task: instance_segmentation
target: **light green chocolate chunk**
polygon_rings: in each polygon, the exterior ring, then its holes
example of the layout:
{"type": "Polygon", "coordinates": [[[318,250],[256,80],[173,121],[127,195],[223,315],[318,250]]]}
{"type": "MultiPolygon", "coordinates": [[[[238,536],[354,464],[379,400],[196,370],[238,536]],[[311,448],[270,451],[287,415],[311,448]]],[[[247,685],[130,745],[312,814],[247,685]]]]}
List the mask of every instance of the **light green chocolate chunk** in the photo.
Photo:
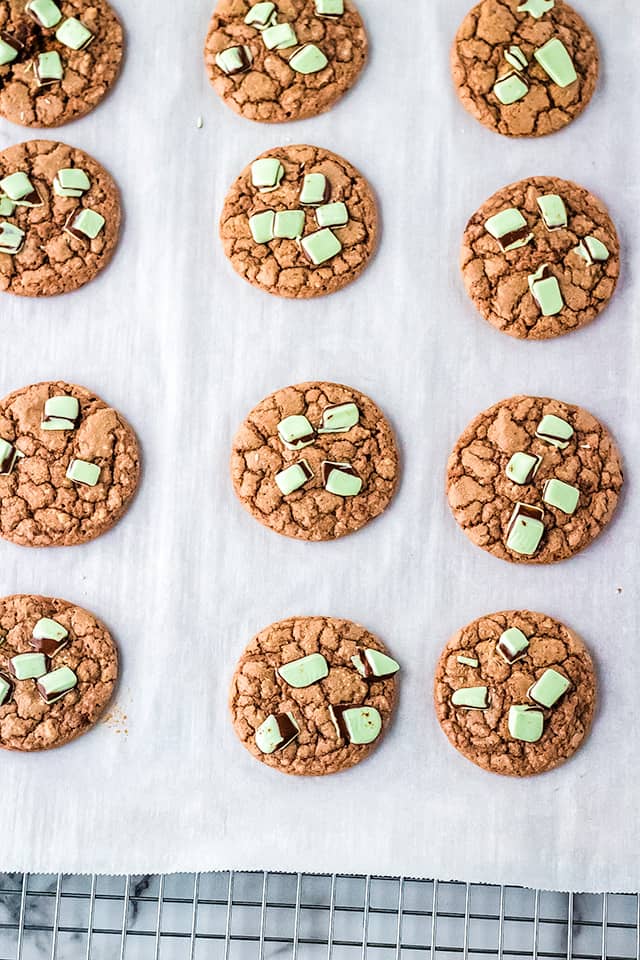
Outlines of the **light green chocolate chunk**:
{"type": "Polygon", "coordinates": [[[249,12],[244,19],[245,24],[249,25],[261,30],[273,25],[276,12],[276,7],[274,2],[259,2],[251,7],[249,12]]]}
{"type": "Polygon", "coordinates": [[[0,221],[0,253],[14,255],[18,253],[23,245],[25,234],[18,226],[4,221],[0,221]]]}
{"type": "Polygon", "coordinates": [[[527,94],[529,89],[528,85],[522,77],[517,73],[513,73],[499,79],[494,85],[493,90],[499,101],[504,105],[510,105],[524,98],[527,94]]]}
{"type": "Polygon", "coordinates": [[[529,743],[534,743],[540,740],[544,729],[544,717],[541,710],[527,705],[515,705],[510,707],[508,721],[509,734],[515,739],[529,743]]]}
{"type": "Polygon", "coordinates": [[[98,465],[85,461],[77,459],[73,459],[70,463],[66,473],[66,477],[76,483],[90,486],[94,486],[98,483],[101,471],[98,465]]]}
{"type": "Polygon", "coordinates": [[[63,666],[47,674],[40,679],[38,683],[38,692],[48,705],[58,701],[67,693],[74,689],[77,684],[77,675],[67,666],[63,666]]]}
{"type": "Polygon", "coordinates": [[[8,698],[11,692],[11,685],[4,677],[0,675],[0,707],[4,704],[8,698]]]}
{"type": "Polygon", "coordinates": [[[300,198],[300,202],[304,205],[319,205],[324,203],[327,197],[328,189],[327,179],[325,175],[320,173],[305,174],[300,198]]]}
{"type": "Polygon", "coordinates": [[[563,199],[558,195],[551,194],[538,197],[537,202],[542,214],[546,227],[550,230],[554,230],[566,227],[568,223],[568,217],[566,208],[563,199]]]}
{"type": "Polygon", "coordinates": [[[345,497],[357,496],[362,490],[363,482],[361,478],[355,474],[355,472],[349,463],[336,463],[324,461],[322,466],[325,479],[324,485],[326,490],[335,495],[345,497]]]}
{"type": "Polygon", "coordinates": [[[575,82],[578,78],[573,62],[565,46],[559,38],[553,38],[534,52],[534,57],[554,82],[563,89],[575,82]]]}
{"type": "Polygon", "coordinates": [[[342,249],[342,245],[340,241],[329,228],[325,228],[309,235],[301,240],[301,245],[303,250],[308,259],[316,266],[323,264],[339,254],[342,249]]]}
{"type": "Polygon", "coordinates": [[[10,198],[6,197],[0,197],[0,216],[12,216],[16,208],[16,204],[10,198]]]}
{"type": "Polygon", "coordinates": [[[553,669],[547,669],[536,683],[530,688],[529,693],[530,698],[535,702],[549,709],[555,705],[568,689],[570,685],[570,681],[565,677],[553,669]]]}
{"type": "Polygon", "coordinates": [[[321,227],[342,227],[347,225],[349,218],[347,207],[342,201],[332,203],[323,205],[317,208],[316,213],[317,224],[321,227]]]}
{"type": "Polygon", "coordinates": [[[529,62],[526,56],[522,50],[518,45],[511,45],[504,55],[506,60],[513,68],[519,71],[525,70],[529,62]]]}
{"type": "Polygon", "coordinates": [[[31,0],[26,4],[26,9],[38,20],[40,24],[46,28],[52,28],[58,24],[62,18],[62,12],[53,0],[31,0]]]}
{"type": "Polygon", "coordinates": [[[454,692],[452,696],[452,705],[466,709],[487,709],[489,706],[489,696],[487,686],[478,686],[476,687],[462,688],[454,692]]]}
{"type": "Polygon", "coordinates": [[[543,316],[554,316],[561,312],[564,306],[564,302],[557,278],[550,273],[548,264],[543,264],[535,274],[529,276],[529,285],[532,296],[540,308],[543,316]]]}
{"type": "Polygon", "coordinates": [[[41,618],[35,625],[32,632],[33,638],[37,640],[48,639],[55,641],[59,643],[68,637],[68,632],[65,627],[53,619],[49,618],[41,618]]]}
{"type": "Polygon", "coordinates": [[[525,656],[529,646],[529,641],[526,636],[519,628],[511,627],[504,631],[499,638],[497,645],[497,650],[506,662],[511,665],[525,656]]]}
{"type": "Polygon", "coordinates": [[[554,8],[555,4],[555,0],[525,0],[527,1],[518,7],[518,12],[525,12],[537,19],[541,18],[547,12],[554,8]]]}
{"type": "Polygon", "coordinates": [[[299,450],[314,443],[315,439],[315,430],[305,415],[292,415],[283,419],[278,425],[278,433],[281,440],[287,449],[292,450],[299,450]]]}
{"type": "Polygon", "coordinates": [[[476,669],[479,665],[479,661],[475,658],[459,655],[456,659],[459,664],[468,666],[476,669]]]}
{"type": "Polygon", "coordinates": [[[81,50],[88,46],[95,36],[78,18],[70,17],[63,22],[56,32],[56,38],[64,45],[73,50],[81,50]]]}
{"type": "Polygon", "coordinates": [[[254,161],[251,166],[251,170],[252,184],[261,192],[270,192],[277,189],[283,178],[285,172],[281,161],[276,158],[265,157],[254,161]]]}
{"type": "Polygon", "coordinates": [[[573,251],[583,258],[589,266],[593,266],[597,262],[606,262],[610,256],[610,252],[604,243],[598,239],[592,236],[587,236],[573,251]]]}
{"type": "Polygon", "coordinates": [[[250,67],[253,61],[253,55],[250,48],[245,45],[228,47],[216,55],[215,61],[217,66],[227,75],[232,75],[244,72],[250,67]]]}
{"type": "Polygon", "coordinates": [[[52,51],[39,54],[36,62],[35,73],[40,85],[45,85],[54,82],[61,81],[64,75],[64,70],[61,58],[57,51],[52,51]]]}
{"type": "Polygon", "coordinates": [[[399,663],[389,656],[379,651],[372,649],[367,649],[352,657],[351,660],[357,670],[363,677],[367,678],[372,676],[378,678],[386,678],[395,675],[400,669],[399,663]]]}
{"type": "Polygon", "coordinates": [[[18,50],[1,38],[0,39],[0,67],[11,63],[16,60],[19,54],[18,50]]]}
{"type": "Polygon", "coordinates": [[[250,216],[249,223],[251,233],[255,242],[261,244],[267,243],[274,239],[275,212],[271,210],[267,210],[250,216]]]}
{"type": "Polygon", "coordinates": [[[273,754],[278,748],[283,748],[296,739],[299,733],[299,728],[292,714],[288,713],[284,715],[270,715],[257,730],[255,736],[255,740],[259,750],[265,754],[273,754]],[[293,730],[287,730],[291,735],[285,738],[281,731],[279,717],[282,717],[290,722],[293,730]]]}
{"type": "Polygon", "coordinates": [[[91,240],[95,239],[103,229],[105,224],[105,218],[99,213],[89,208],[84,208],[73,221],[72,226],[72,230],[79,232],[91,240]]]}
{"type": "Polygon", "coordinates": [[[34,192],[34,188],[27,174],[21,171],[18,171],[0,180],[0,189],[11,201],[18,202],[34,192]]]}
{"type": "Polygon", "coordinates": [[[343,15],[344,11],[344,0],[315,0],[316,15],[330,17],[343,15]]]}
{"type": "Polygon", "coordinates": [[[0,465],[4,465],[4,469],[0,468],[0,475],[10,475],[14,468],[17,458],[22,455],[13,445],[4,439],[0,439],[0,465]]]}
{"type": "Polygon", "coordinates": [[[485,223],[485,227],[491,236],[498,241],[503,252],[520,248],[529,243],[533,235],[528,229],[527,221],[519,210],[515,208],[509,208],[489,218],[485,223]]]}
{"type": "Polygon", "coordinates": [[[313,477],[311,468],[306,460],[302,460],[275,475],[275,481],[281,492],[285,497],[299,489],[313,477]]]}
{"type": "Polygon", "coordinates": [[[84,170],[77,168],[68,168],[59,170],[53,181],[54,191],[58,196],[69,197],[79,197],[90,188],[90,179],[84,170]]]}
{"type": "Polygon", "coordinates": [[[570,424],[558,416],[552,415],[545,415],[540,422],[536,431],[536,437],[560,449],[566,449],[570,441],[574,434],[574,431],[570,424]]]}
{"type": "Polygon", "coordinates": [[[25,653],[13,657],[10,661],[11,671],[17,680],[22,681],[30,679],[38,679],[47,673],[47,666],[45,654],[39,653],[25,653]]]}
{"type": "Polygon", "coordinates": [[[328,60],[326,56],[322,50],[314,44],[310,43],[303,46],[292,55],[289,59],[289,66],[297,72],[304,75],[308,75],[319,72],[327,66],[328,60]]]}
{"type": "MultiPolygon", "coordinates": [[[[368,744],[376,740],[382,729],[382,720],[379,711],[372,707],[359,707],[340,710],[340,715],[350,743],[358,745],[368,744]]],[[[336,724],[338,731],[340,727],[336,724]]]]}
{"type": "Polygon", "coordinates": [[[45,403],[44,410],[44,418],[41,423],[41,430],[48,431],[73,430],[79,415],[79,401],[75,397],[63,395],[49,398],[45,403]]]}
{"type": "Polygon", "coordinates": [[[354,402],[347,402],[342,404],[329,406],[324,409],[322,415],[322,422],[321,427],[317,430],[318,434],[325,434],[347,432],[359,423],[360,416],[358,408],[354,402]]]}
{"type": "Polygon", "coordinates": [[[298,42],[297,36],[293,28],[290,23],[278,23],[269,27],[262,32],[262,38],[268,50],[278,50],[287,49],[296,46],[298,42]]]}
{"type": "Polygon", "coordinates": [[[276,673],[291,687],[298,689],[307,687],[327,677],[329,673],[328,663],[322,654],[315,653],[281,666],[276,673]]]}
{"type": "Polygon", "coordinates": [[[274,237],[295,240],[300,239],[304,231],[305,223],[305,213],[301,210],[289,210],[285,211],[280,211],[276,213],[274,225],[274,237]]]}
{"type": "Polygon", "coordinates": [[[525,504],[518,503],[514,510],[508,526],[508,534],[506,544],[507,548],[520,555],[530,556],[534,554],[538,548],[544,534],[544,526],[541,517],[528,515],[528,511],[535,510],[536,514],[542,514],[541,510],[529,507],[525,504]]]}
{"type": "Polygon", "coordinates": [[[523,452],[516,452],[510,459],[505,471],[508,478],[513,482],[520,485],[526,485],[532,482],[536,475],[543,457],[531,455],[523,452]]]}
{"type": "Polygon", "coordinates": [[[549,505],[554,507],[560,510],[567,515],[572,515],[576,510],[579,500],[580,493],[577,488],[560,480],[554,478],[546,481],[543,490],[543,501],[549,505]]]}

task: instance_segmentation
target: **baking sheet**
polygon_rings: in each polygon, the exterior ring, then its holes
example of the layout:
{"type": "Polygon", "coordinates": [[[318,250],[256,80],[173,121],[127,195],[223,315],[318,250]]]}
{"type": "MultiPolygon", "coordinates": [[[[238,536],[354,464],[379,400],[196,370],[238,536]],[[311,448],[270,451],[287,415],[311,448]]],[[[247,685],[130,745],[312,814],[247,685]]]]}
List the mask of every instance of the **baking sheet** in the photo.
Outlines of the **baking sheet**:
{"type": "MultiPolygon", "coordinates": [[[[61,378],[87,385],[123,411],[139,432],[144,454],[143,488],[127,518],[98,542],[78,548],[30,550],[0,542],[0,591],[58,595],[87,606],[109,624],[122,652],[122,679],[114,709],[105,723],[75,743],[46,755],[2,755],[2,870],[148,872],[229,868],[369,872],[526,884],[576,890],[637,890],[640,843],[633,813],[638,805],[637,494],[640,339],[636,312],[639,217],[637,70],[640,18],[632,0],[577,4],[598,34],[603,53],[603,75],[595,100],[581,119],[552,138],[514,143],[484,130],[459,107],[448,78],[448,47],[469,0],[361,1],[374,48],[369,67],[353,92],[325,117],[279,127],[254,125],[221,106],[203,74],[201,48],[210,11],[208,0],[182,5],[160,0],[154,5],[120,4],[128,31],[127,67],[112,97],[92,115],[59,131],[60,138],[89,151],[109,168],[122,187],[126,212],[125,231],[113,264],[97,281],[76,294],[45,302],[2,296],[1,393],[41,379],[61,378]],[[611,427],[624,453],[628,483],[616,521],[585,554],[554,568],[511,567],[472,547],[451,518],[442,492],[445,457],[468,420],[491,403],[518,392],[545,394],[585,406],[611,427]],[[289,779],[256,763],[236,740],[225,707],[235,660],[253,633],[280,617],[320,613],[355,619],[381,635],[404,667],[397,722],[377,754],[352,772],[320,780],[289,779]],[[537,779],[511,782],[478,770],[448,747],[429,702],[433,671],[441,647],[456,629],[478,615],[511,607],[544,610],[581,632],[598,661],[601,703],[591,739],[567,766],[537,779]],[[401,441],[405,475],[389,513],[354,537],[326,545],[289,542],[256,524],[234,500],[227,469],[230,437],[249,409],[267,393],[303,379],[333,379],[363,389],[387,411],[401,441]],[[467,300],[457,271],[458,247],[466,219],[497,187],[536,173],[576,179],[605,198],[622,235],[624,275],[613,304],[602,318],[581,332],[543,344],[514,342],[482,321],[467,300]],[[383,226],[380,252],[360,281],[325,301],[290,303],[267,296],[236,278],[217,243],[215,224],[227,187],[244,165],[269,146],[306,140],[342,153],[367,175],[379,196],[383,226]]],[[[1,122],[1,146],[24,140],[23,130],[1,122]]]]}

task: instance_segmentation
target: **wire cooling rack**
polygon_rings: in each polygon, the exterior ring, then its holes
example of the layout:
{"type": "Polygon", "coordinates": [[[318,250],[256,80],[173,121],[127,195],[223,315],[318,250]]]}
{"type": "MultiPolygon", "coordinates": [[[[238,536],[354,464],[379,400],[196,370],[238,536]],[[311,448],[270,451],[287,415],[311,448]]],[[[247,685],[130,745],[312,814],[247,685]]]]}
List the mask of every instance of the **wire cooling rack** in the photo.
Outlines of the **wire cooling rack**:
{"type": "Polygon", "coordinates": [[[558,958],[564,960],[640,960],[640,901],[637,895],[578,895],[546,892],[516,887],[377,877],[329,876],[234,872],[126,877],[0,874],[0,960],[272,960],[397,960],[401,958],[486,958],[558,958]]]}

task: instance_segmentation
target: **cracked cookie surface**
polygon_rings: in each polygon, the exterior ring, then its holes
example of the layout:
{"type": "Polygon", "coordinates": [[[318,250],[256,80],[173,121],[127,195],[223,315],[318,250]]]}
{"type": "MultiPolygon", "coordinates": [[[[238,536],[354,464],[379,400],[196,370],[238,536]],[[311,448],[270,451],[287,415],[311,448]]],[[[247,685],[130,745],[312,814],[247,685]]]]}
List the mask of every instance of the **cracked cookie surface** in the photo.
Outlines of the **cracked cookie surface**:
{"type": "Polygon", "coordinates": [[[30,642],[34,626],[42,618],[53,619],[68,631],[68,642],[47,662],[51,671],[69,667],[77,676],[77,685],[56,702],[47,704],[38,693],[36,679],[20,680],[11,679],[11,694],[0,707],[0,747],[17,751],[39,751],[61,746],[85,732],[96,723],[111,698],[118,676],[118,654],[110,634],[102,623],[86,610],[64,600],[31,595],[16,595],[0,599],[0,675],[9,676],[9,661],[13,656],[35,652],[30,642]]]}
{"type": "Polygon", "coordinates": [[[14,62],[0,66],[0,115],[15,123],[36,128],[56,127],[85,115],[98,105],[112,87],[120,71],[124,40],[122,26],[111,6],[104,0],[61,0],[58,4],[63,19],[53,28],[46,28],[26,10],[25,0],[0,0],[0,33],[19,42],[22,46],[14,62]],[[64,72],[61,82],[39,86],[32,64],[40,53],[56,52],[61,59],[64,72]],[[75,50],[56,39],[56,31],[67,18],[78,19],[94,36],[86,48],[75,50]]]}
{"type": "MultiPolygon", "coordinates": [[[[538,17],[517,8],[524,5],[524,0],[482,0],[467,15],[457,33],[451,53],[452,74],[457,93],[464,107],[486,127],[504,135],[516,137],[546,135],[559,130],[578,116],[590,101],[597,83],[599,68],[599,56],[596,41],[582,18],[563,0],[558,0],[538,17]],[[558,39],[564,46],[573,63],[577,80],[563,87],[555,83],[534,57],[534,52],[553,39],[558,39]],[[511,46],[518,46],[529,64],[516,72],[529,90],[516,102],[503,104],[494,91],[495,81],[514,71],[504,56],[511,46]]],[[[542,10],[548,6],[545,0],[538,7],[542,10]]]]}
{"type": "Polygon", "coordinates": [[[40,195],[41,205],[30,207],[17,205],[13,213],[0,218],[24,231],[24,243],[17,254],[0,253],[0,290],[24,296],[49,296],[73,291],[93,279],[111,260],[118,240],[121,218],[120,193],[113,179],[97,161],[83,151],[54,141],[35,140],[26,142],[0,151],[0,180],[18,172],[25,173],[40,195]],[[87,173],[91,186],[79,197],[62,197],[54,193],[53,182],[60,169],[79,168],[87,173]],[[70,234],[65,228],[68,221],[83,210],[92,210],[104,218],[104,226],[94,239],[70,234]]]}
{"type": "Polygon", "coordinates": [[[365,395],[347,386],[323,382],[309,382],[278,390],[259,403],[249,414],[237,432],[232,445],[231,472],[234,489],[242,504],[254,518],[278,533],[297,539],[312,541],[331,540],[356,531],[382,513],[390,503],[397,486],[399,471],[398,453],[391,427],[377,405],[365,395]],[[354,402],[359,412],[359,422],[347,432],[317,435],[312,444],[298,450],[287,450],[278,433],[278,424],[289,416],[306,416],[315,429],[321,424],[324,410],[330,406],[354,402]],[[354,496],[340,496],[324,488],[322,464],[326,462],[349,463],[363,482],[361,492],[354,496]],[[313,475],[302,487],[285,496],[276,482],[276,476],[302,459],[306,461],[313,475]]]}
{"type": "Polygon", "coordinates": [[[288,298],[309,298],[332,293],[354,281],[365,268],[376,248],[378,225],[377,205],[372,190],[362,175],[347,161],[332,152],[314,146],[296,145],[268,150],[257,159],[274,158],[282,164],[284,174],[277,189],[262,194],[252,183],[252,164],[246,167],[234,183],[225,201],[220,221],[220,235],[225,252],[237,273],[252,284],[269,293],[288,298]],[[332,228],[342,249],[325,263],[316,266],[311,263],[295,239],[275,238],[266,244],[254,241],[249,221],[252,216],[270,210],[277,212],[299,210],[304,213],[303,238],[319,231],[316,212],[317,206],[301,205],[300,196],[307,173],[324,175],[331,189],[329,203],[342,202],[346,205],[349,219],[346,226],[332,228]]]}
{"type": "Polygon", "coordinates": [[[229,702],[234,727],[240,740],[253,756],[269,766],[289,774],[316,776],[341,772],[364,760],[379,744],[392,718],[397,696],[396,677],[363,679],[351,661],[361,647],[387,653],[384,643],[364,628],[348,620],[320,617],[295,617],[272,624],[262,631],[250,642],[239,661],[232,681],[229,702]],[[380,714],[383,729],[375,741],[368,744],[347,743],[343,735],[339,738],[328,708],[341,705],[375,708],[380,714]],[[256,744],[255,733],[270,714],[291,713],[299,728],[299,735],[292,743],[269,754],[262,753],[256,744]],[[312,685],[297,689],[287,684],[276,672],[283,665],[317,652],[325,657],[329,668],[328,676],[312,685]]]}
{"type": "Polygon", "coordinates": [[[434,685],[435,710],[441,727],[451,743],[463,756],[490,772],[519,777],[542,773],[556,767],[571,757],[587,737],[592,723],[596,704],[596,674],[590,655],[580,638],[560,622],[544,614],[527,611],[505,611],[480,618],[463,628],[448,642],[438,661],[434,685]],[[511,705],[537,705],[528,696],[529,689],[548,669],[553,669],[571,682],[569,688],[553,707],[544,710],[544,730],[538,742],[529,743],[515,738],[510,734],[508,718],[511,705]],[[520,629],[530,643],[523,657],[510,665],[497,650],[497,644],[503,632],[512,628],[520,629]],[[487,709],[464,709],[451,704],[454,691],[477,686],[487,686],[489,705],[487,709]],[[478,661],[477,668],[457,661],[458,656],[478,661]]]}
{"type": "Polygon", "coordinates": [[[124,513],[135,494],[139,479],[140,461],[137,441],[133,430],[119,413],[83,387],[59,381],[37,384],[15,391],[0,401],[0,438],[15,446],[23,456],[17,459],[10,474],[0,475],[0,532],[3,538],[20,545],[33,546],[75,545],[91,540],[110,529],[124,513]],[[79,421],[76,429],[47,431],[41,429],[46,401],[53,396],[72,396],[79,401],[79,421]],[[74,458],[94,464],[100,469],[98,482],[92,486],[67,479],[67,469],[74,458]]]}
{"type": "Polygon", "coordinates": [[[589,191],[571,182],[552,177],[534,177],[507,186],[498,191],[473,215],[466,227],[461,250],[461,269],[467,292],[482,316],[500,331],[521,339],[546,339],[562,335],[588,324],[606,307],[616,288],[620,270],[620,248],[616,229],[604,204],[589,191]],[[487,231],[486,222],[507,209],[516,209],[521,213],[531,238],[525,246],[503,252],[500,243],[487,231]],[[544,264],[548,265],[550,274],[557,278],[564,305],[556,315],[544,316],[529,287],[529,278],[544,264]],[[547,229],[537,199],[548,195],[560,196],[566,209],[567,227],[547,229]],[[594,237],[605,245],[609,255],[605,262],[588,263],[576,248],[588,237],[594,237]]]}
{"type": "Polygon", "coordinates": [[[245,0],[220,0],[210,23],[205,45],[205,64],[211,84],[226,104],[242,116],[255,121],[273,123],[312,117],[330,109],[356,81],[366,62],[368,50],[367,35],[359,13],[351,0],[345,0],[344,14],[334,17],[317,16],[314,0],[276,0],[278,22],[291,24],[297,37],[294,47],[268,50],[259,30],[243,21],[253,5],[245,0]],[[297,73],[289,64],[289,56],[300,46],[311,42],[320,49],[328,62],[320,71],[309,74],[297,73]],[[249,47],[252,59],[250,69],[228,76],[216,63],[216,56],[226,49],[239,45],[249,47]]]}
{"type": "Polygon", "coordinates": [[[501,559],[519,563],[553,563],[573,556],[594,540],[609,522],[616,508],[623,483],[622,465],[615,443],[607,429],[587,411],[575,406],[547,398],[518,396],[500,402],[475,418],[457,442],[448,462],[446,488],[449,505],[458,524],[473,543],[501,559]],[[507,547],[509,525],[517,502],[543,510],[544,533],[538,548],[531,556],[522,555],[507,547]],[[575,512],[570,515],[542,500],[545,483],[553,478],[578,489],[579,496],[575,512]],[[556,416],[569,424],[573,432],[565,450],[561,450],[535,436],[543,416],[556,416]],[[522,485],[512,481],[505,470],[516,452],[542,458],[533,481],[522,485]]]}

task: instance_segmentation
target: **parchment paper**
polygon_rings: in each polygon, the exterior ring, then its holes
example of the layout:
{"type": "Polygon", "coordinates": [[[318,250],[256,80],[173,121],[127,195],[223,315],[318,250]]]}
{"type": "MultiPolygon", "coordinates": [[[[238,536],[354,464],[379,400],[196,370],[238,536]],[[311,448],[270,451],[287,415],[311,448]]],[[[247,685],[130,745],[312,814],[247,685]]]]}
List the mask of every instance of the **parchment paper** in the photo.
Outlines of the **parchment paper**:
{"type": "MultiPolygon", "coordinates": [[[[203,73],[201,49],[210,10],[208,1],[119,5],[128,30],[128,63],[112,97],[89,117],[58,132],[60,138],[90,151],[110,169],[122,187],[127,223],[113,264],[97,281],[76,294],[44,302],[2,296],[1,394],[28,383],[58,377],[87,385],[123,411],[139,432],[146,464],[141,492],[129,514],[111,533],[82,548],[31,550],[0,542],[0,590],[58,595],[84,605],[107,621],[123,653],[121,683],[111,719],[72,745],[44,755],[1,755],[3,823],[0,870],[144,872],[229,868],[369,872],[526,884],[577,890],[637,890],[639,857],[637,532],[638,398],[640,355],[637,308],[638,178],[638,11],[634,0],[576,1],[600,39],[604,71],[595,100],[581,119],[554,137],[515,143],[484,130],[457,104],[448,75],[449,46],[469,0],[360,0],[372,40],[372,59],[356,89],[329,115],[294,125],[268,127],[243,121],[218,102],[203,73]],[[443,471],[450,448],[469,420],[492,402],[519,392],[554,396],[585,406],[611,427],[624,453],[629,483],[616,521],[585,554],[553,568],[513,567],[474,549],[454,524],[443,495],[443,471]],[[598,661],[601,701],[592,737],[572,762],[547,776],[517,782],[489,775],[458,756],[440,732],[431,705],[432,675],[441,646],[457,628],[479,615],[513,606],[541,610],[561,618],[583,635],[598,661]],[[227,690],[237,657],[254,632],[283,616],[320,613],[349,617],[379,633],[403,666],[401,701],[394,729],[371,759],[350,773],[318,780],[287,778],[256,763],[237,741],[227,717],[227,690]],[[390,512],[356,536],[325,546],[291,542],[261,527],[236,503],[228,476],[230,437],[249,409],[266,394],[286,384],[317,378],[349,383],[370,394],[390,416],[402,443],[405,477],[390,512]],[[515,342],[484,323],[465,296],[458,270],[458,248],[466,219],[495,189],[535,173],[575,179],[605,198],[622,234],[624,277],[606,315],[581,332],[543,344],[515,342]],[[262,150],[283,142],[313,142],[342,153],[367,175],[379,195],[383,226],[380,253],[360,281],[327,300],[287,303],[254,290],[231,271],[217,240],[217,219],[226,190],[241,168],[262,150]]],[[[24,140],[25,132],[2,121],[1,146],[24,140]]]]}

